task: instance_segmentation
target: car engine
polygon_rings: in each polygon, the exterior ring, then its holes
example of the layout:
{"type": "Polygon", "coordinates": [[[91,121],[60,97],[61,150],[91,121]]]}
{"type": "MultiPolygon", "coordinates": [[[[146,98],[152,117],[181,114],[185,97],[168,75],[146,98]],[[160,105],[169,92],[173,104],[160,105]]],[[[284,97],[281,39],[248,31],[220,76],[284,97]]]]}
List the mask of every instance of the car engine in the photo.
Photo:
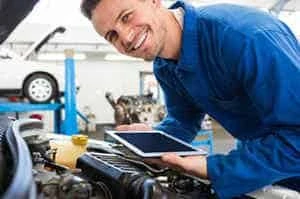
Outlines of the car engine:
{"type": "Polygon", "coordinates": [[[111,93],[107,92],[105,96],[107,100],[110,104],[114,110],[114,117],[116,125],[128,124],[137,123],[142,123],[140,122],[151,124],[151,125],[161,121],[165,116],[165,110],[164,106],[160,104],[154,99],[153,99],[151,94],[147,95],[129,95],[127,96],[123,95],[115,100],[111,93]]]}
{"type": "Polygon", "coordinates": [[[71,169],[55,162],[56,150],[50,147],[48,134],[43,128],[43,122],[35,120],[17,121],[2,120],[0,124],[1,145],[0,156],[1,163],[0,182],[0,197],[6,199],[24,198],[41,199],[92,199],[96,198],[103,199],[158,199],[162,198],[166,199],[170,198],[174,199],[179,198],[185,199],[202,198],[216,198],[210,186],[207,182],[201,180],[167,168],[161,168],[146,163],[132,153],[126,148],[118,143],[93,142],[88,148],[87,152],[77,159],[76,169],[71,169]]]}

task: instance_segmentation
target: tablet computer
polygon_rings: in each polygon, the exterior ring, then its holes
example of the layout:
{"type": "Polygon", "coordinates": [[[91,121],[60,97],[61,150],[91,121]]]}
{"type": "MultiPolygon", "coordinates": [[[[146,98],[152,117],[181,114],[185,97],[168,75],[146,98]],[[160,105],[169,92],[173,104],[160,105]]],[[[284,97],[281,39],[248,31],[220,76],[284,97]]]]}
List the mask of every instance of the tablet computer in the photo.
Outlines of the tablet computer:
{"type": "Polygon", "coordinates": [[[144,158],[149,157],[160,157],[162,154],[171,152],[181,156],[198,155],[204,155],[208,153],[204,150],[198,149],[183,141],[161,131],[107,131],[108,134],[124,145],[129,149],[139,156],[144,158]]]}

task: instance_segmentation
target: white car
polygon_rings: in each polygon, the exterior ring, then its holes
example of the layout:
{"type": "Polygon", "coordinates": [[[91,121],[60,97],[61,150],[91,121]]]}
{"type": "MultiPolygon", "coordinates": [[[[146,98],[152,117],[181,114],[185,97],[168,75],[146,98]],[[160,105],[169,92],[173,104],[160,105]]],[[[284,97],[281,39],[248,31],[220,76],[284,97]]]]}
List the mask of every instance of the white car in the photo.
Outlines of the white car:
{"type": "Polygon", "coordinates": [[[57,27],[47,32],[43,37],[32,45],[27,52],[26,51],[22,57],[13,52],[9,50],[2,49],[0,56],[0,72],[1,76],[0,81],[0,96],[22,96],[28,98],[29,101],[33,103],[46,103],[59,96],[64,91],[65,83],[64,66],[58,66],[54,64],[48,63],[43,63],[34,61],[30,61],[29,58],[33,53],[37,53],[43,44],[44,44],[52,37],[57,33],[63,33],[66,29],[62,27],[57,27]]]}

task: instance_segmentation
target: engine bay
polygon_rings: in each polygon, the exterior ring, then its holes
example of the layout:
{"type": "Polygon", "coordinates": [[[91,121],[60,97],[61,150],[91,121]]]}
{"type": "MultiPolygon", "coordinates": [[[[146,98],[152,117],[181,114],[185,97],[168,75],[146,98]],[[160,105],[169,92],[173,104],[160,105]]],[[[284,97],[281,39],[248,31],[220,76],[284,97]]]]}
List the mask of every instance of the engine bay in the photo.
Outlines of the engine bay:
{"type": "Polygon", "coordinates": [[[185,199],[202,198],[216,198],[209,183],[193,177],[168,168],[161,168],[147,163],[132,153],[126,148],[118,143],[109,143],[102,141],[91,141],[86,152],[77,159],[76,164],[76,168],[70,168],[60,164],[55,161],[57,153],[56,149],[50,147],[50,141],[57,138],[51,137],[43,128],[43,123],[37,120],[15,121],[6,121],[8,124],[3,123],[1,129],[1,148],[2,168],[4,168],[0,176],[1,180],[1,198],[9,199],[12,198],[23,198],[60,199],[64,198],[81,199],[136,199],[181,198],[185,199]]]}

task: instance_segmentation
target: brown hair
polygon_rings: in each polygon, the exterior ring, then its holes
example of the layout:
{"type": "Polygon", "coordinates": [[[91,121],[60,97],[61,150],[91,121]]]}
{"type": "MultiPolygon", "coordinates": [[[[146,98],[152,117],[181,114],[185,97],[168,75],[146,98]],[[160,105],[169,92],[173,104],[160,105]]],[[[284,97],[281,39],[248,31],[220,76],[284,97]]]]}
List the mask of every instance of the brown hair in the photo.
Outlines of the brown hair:
{"type": "Polygon", "coordinates": [[[100,1],[101,0],[82,0],[80,8],[81,8],[81,11],[83,15],[89,19],[91,19],[92,12],[96,7],[100,1]]]}

